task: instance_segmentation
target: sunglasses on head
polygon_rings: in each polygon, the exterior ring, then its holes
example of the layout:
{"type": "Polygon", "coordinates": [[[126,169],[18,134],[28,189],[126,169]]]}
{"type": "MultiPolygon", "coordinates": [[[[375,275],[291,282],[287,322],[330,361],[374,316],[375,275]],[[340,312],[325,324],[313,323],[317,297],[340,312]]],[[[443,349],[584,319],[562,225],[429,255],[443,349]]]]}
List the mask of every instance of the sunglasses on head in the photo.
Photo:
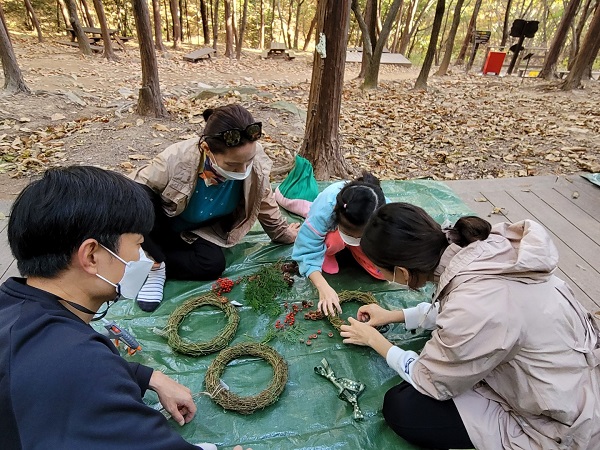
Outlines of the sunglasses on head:
{"type": "Polygon", "coordinates": [[[249,125],[243,130],[235,128],[212,135],[205,135],[204,138],[217,138],[221,140],[229,147],[234,147],[239,145],[244,137],[251,142],[259,139],[262,135],[262,122],[256,122],[249,125]]]}

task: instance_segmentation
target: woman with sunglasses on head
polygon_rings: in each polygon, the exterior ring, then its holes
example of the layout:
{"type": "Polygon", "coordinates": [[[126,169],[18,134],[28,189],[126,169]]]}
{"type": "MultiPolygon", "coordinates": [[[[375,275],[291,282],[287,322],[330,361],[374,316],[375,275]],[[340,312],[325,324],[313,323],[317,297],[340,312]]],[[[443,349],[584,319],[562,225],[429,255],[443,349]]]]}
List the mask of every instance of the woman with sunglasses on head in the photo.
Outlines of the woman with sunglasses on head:
{"type": "Polygon", "coordinates": [[[273,241],[286,244],[294,242],[300,224],[287,224],[272,194],[269,177],[272,164],[258,141],[262,134],[262,124],[255,121],[250,112],[240,105],[231,104],[213,109],[207,109],[203,114],[206,123],[202,136],[171,145],[156,157],[152,162],[133,173],[132,178],[143,185],[153,198],[156,211],[155,225],[142,246],[155,263],[145,284],[137,298],[139,306],[146,311],[154,311],[162,300],[165,279],[198,280],[216,280],[225,269],[225,259],[222,248],[234,246],[247,234],[257,219],[273,241]]]}
{"type": "Polygon", "coordinates": [[[339,269],[335,254],[347,249],[359,265],[375,278],[383,279],[381,273],[365,256],[359,246],[364,227],[373,213],[386,202],[379,180],[372,174],[364,172],[362,176],[350,182],[344,181],[333,183],[321,192],[311,205],[307,218],[300,228],[292,253],[292,259],[298,262],[300,275],[308,277],[319,292],[318,308],[326,315],[339,313],[341,309],[337,293],[327,282],[322,273],[337,274],[339,269]]]}
{"type": "Polygon", "coordinates": [[[388,425],[405,440],[426,448],[485,449],[555,449],[590,450],[600,448],[600,331],[587,311],[575,298],[568,285],[554,275],[558,261],[558,253],[546,229],[530,220],[492,225],[477,217],[463,217],[451,228],[443,229],[421,208],[405,203],[393,203],[380,208],[366,227],[361,243],[364,252],[377,265],[388,280],[416,289],[431,281],[439,283],[432,302],[397,311],[390,311],[376,305],[361,306],[357,318],[341,328],[345,343],[368,346],[376,350],[405,381],[389,390],[384,397],[383,414],[388,425]],[[424,328],[434,331],[420,354],[396,347],[373,327],[403,321],[407,329],[424,328]]]}

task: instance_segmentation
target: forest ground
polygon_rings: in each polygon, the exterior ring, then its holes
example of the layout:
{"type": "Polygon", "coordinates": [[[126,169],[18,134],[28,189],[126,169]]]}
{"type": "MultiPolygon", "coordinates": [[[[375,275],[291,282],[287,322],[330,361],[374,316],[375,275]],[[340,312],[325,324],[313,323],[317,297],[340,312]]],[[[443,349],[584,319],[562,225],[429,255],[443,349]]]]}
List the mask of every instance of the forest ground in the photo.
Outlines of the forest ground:
{"type": "MultiPolygon", "coordinates": [[[[202,111],[207,108],[240,101],[263,123],[265,149],[274,161],[274,179],[281,179],[302,143],[312,68],[312,54],[299,52],[294,60],[261,60],[258,51],[244,50],[241,62],[221,57],[193,64],[182,61],[182,55],[193,49],[186,47],[158,57],[162,93],[171,116],[167,119],[139,117],[134,112],[141,75],[139,53],[135,43],[128,43],[118,62],[109,62],[98,55],[84,59],[76,49],[51,42],[39,44],[33,37],[15,34],[12,41],[27,84],[35,95],[0,96],[0,199],[12,200],[32,177],[49,167],[74,164],[92,164],[126,173],[145,163],[169,144],[201,132],[203,126],[202,111]]],[[[600,82],[588,81],[581,90],[561,92],[557,83],[530,78],[483,76],[473,73],[467,75],[459,69],[444,77],[430,76],[428,92],[412,90],[419,68],[406,69],[388,65],[381,65],[379,89],[364,92],[355,78],[360,69],[360,64],[347,64],[340,122],[340,137],[345,157],[356,171],[368,169],[383,179],[431,178],[440,180],[515,177],[600,171],[600,82]]]]}

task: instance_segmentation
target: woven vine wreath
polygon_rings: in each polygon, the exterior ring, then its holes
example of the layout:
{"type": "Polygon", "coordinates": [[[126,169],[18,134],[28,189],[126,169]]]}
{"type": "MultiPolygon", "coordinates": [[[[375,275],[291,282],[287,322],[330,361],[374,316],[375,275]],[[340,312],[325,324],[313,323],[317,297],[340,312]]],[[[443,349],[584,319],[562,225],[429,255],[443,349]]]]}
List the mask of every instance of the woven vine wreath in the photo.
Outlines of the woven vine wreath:
{"type": "Polygon", "coordinates": [[[162,333],[168,340],[168,345],[176,351],[180,353],[192,356],[200,356],[210,354],[218,351],[226,347],[231,341],[235,335],[240,320],[239,315],[235,307],[228,302],[222,303],[221,299],[211,292],[195,298],[190,299],[174,310],[168,320],[167,324],[162,333]],[[220,309],[224,312],[228,319],[227,325],[223,328],[222,332],[209,341],[201,342],[192,342],[179,336],[179,326],[187,315],[197,308],[208,305],[214,306],[220,309]]]}
{"type": "Polygon", "coordinates": [[[234,411],[244,414],[251,414],[276,402],[279,396],[283,392],[288,376],[288,367],[282,356],[269,346],[258,343],[241,343],[223,350],[210,365],[205,376],[205,383],[206,391],[211,393],[212,400],[225,409],[234,411]],[[223,374],[228,363],[240,357],[249,355],[263,359],[272,366],[274,375],[268,387],[257,395],[243,397],[223,388],[220,379],[223,374]]]}
{"type": "MultiPolygon", "coordinates": [[[[341,291],[338,296],[340,304],[347,302],[354,301],[358,302],[362,304],[368,304],[377,303],[377,301],[372,294],[359,291],[341,291]]],[[[329,314],[328,317],[331,324],[339,331],[340,331],[341,326],[349,323],[337,315],[333,315],[329,314]]]]}

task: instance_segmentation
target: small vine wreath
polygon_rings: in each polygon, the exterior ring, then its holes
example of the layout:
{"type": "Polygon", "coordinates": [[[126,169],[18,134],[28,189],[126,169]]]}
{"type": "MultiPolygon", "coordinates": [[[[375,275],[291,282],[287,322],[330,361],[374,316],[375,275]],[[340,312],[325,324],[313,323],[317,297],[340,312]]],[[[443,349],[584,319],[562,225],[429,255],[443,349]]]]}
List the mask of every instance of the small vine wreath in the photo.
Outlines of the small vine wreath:
{"type": "Polygon", "coordinates": [[[222,350],[208,368],[205,377],[206,391],[211,393],[212,400],[225,409],[234,411],[244,414],[251,414],[276,402],[283,391],[288,377],[288,369],[287,364],[281,355],[269,346],[259,343],[241,343],[222,350]],[[255,396],[242,397],[224,388],[220,380],[228,363],[242,356],[255,356],[263,359],[272,366],[274,376],[267,388],[255,396]]]}
{"type": "Polygon", "coordinates": [[[180,353],[192,356],[198,356],[207,355],[218,351],[226,347],[234,337],[240,320],[239,315],[235,307],[228,302],[223,303],[213,292],[194,298],[190,299],[174,310],[168,320],[167,324],[162,333],[168,339],[168,345],[176,351],[180,353]],[[208,305],[214,306],[222,310],[228,318],[228,322],[220,334],[208,341],[202,342],[192,342],[179,336],[179,328],[184,318],[194,310],[200,307],[208,305]]]}
{"type": "MultiPolygon", "coordinates": [[[[355,301],[364,304],[368,304],[377,303],[377,301],[371,293],[367,293],[359,291],[341,291],[338,296],[340,304],[346,302],[355,301]]],[[[331,324],[339,331],[340,331],[341,326],[349,323],[337,315],[333,315],[329,314],[328,317],[331,324]]]]}

